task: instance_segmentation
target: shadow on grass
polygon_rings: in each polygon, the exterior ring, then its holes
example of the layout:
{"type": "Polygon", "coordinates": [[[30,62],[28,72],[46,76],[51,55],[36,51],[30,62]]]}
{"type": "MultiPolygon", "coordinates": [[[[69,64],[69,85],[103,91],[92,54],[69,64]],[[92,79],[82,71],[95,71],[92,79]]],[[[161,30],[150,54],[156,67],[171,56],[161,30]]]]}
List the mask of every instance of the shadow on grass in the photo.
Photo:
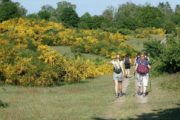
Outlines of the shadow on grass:
{"type": "Polygon", "coordinates": [[[94,120],[116,120],[118,119],[110,118],[106,119],[106,118],[95,117],[91,119],[94,120]]]}
{"type": "Polygon", "coordinates": [[[120,119],[118,120],[180,120],[180,107],[179,107],[180,105],[178,104],[177,103],[178,107],[169,109],[161,110],[163,109],[153,110],[153,113],[144,113],[140,115],[137,115],[137,118],[120,119]]]}
{"type": "Polygon", "coordinates": [[[100,118],[98,117],[92,118],[92,120],[180,120],[180,104],[176,104],[178,105],[178,107],[169,109],[162,110],[162,109],[155,110],[154,109],[152,113],[144,113],[140,115],[137,115],[136,118],[130,118],[130,117],[126,119],[119,119],[121,118],[117,119],[113,119],[115,118],[111,119],[100,118]]]}
{"type": "Polygon", "coordinates": [[[8,103],[6,103],[1,100],[0,101],[0,108],[5,108],[9,106],[8,103]]]}

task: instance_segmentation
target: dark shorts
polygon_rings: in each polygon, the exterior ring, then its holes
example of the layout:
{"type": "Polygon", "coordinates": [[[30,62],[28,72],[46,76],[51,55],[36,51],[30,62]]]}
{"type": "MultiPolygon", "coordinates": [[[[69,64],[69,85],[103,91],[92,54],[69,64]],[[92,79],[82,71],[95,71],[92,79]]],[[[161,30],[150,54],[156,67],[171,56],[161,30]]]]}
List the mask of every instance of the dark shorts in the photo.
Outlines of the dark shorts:
{"type": "Polygon", "coordinates": [[[125,69],[130,69],[130,65],[125,65],[125,69]]]}

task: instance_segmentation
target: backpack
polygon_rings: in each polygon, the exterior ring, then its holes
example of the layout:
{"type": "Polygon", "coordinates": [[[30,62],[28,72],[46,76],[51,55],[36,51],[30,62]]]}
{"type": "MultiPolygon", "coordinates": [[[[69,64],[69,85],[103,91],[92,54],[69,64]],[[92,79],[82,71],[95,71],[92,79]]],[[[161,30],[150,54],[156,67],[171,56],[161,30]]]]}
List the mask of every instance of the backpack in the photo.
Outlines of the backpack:
{"type": "Polygon", "coordinates": [[[122,71],[120,66],[120,68],[114,67],[114,70],[113,70],[116,74],[120,74],[122,71]]]}
{"type": "Polygon", "coordinates": [[[130,65],[130,61],[129,57],[126,57],[125,60],[125,65],[129,66],[130,65]]]}
{"type": "Polygon", "coordinates": [[[137,69],[137,73],[142,74],[146,74],[150,71],[149,70],[144,60],[142,63],[142,61],[138,61],[140,62],[138,65],[137,69]]]}

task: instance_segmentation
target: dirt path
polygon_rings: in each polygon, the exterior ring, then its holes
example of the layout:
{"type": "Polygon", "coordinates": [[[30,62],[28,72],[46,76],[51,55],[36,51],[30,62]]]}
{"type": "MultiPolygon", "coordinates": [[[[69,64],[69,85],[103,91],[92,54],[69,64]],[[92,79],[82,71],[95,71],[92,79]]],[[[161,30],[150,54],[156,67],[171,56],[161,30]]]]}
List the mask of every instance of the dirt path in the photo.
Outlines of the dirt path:
{"type": "MultiPolygon", "coordinates": [[[[125,94],[124,96],[119,98],[115,99],[115,102],[114,100],[108,108],[108,110],[103,117],[103,120],[117,120],[114,118],[117,118],[117,113],[120,109],[121,106],[126,100],[125,94]]],[[[126,93],[129,83],[132,79],[125,79],[123,82],[123,92],[126,93]]]]}
{"type": "MultiPolygon", "coordinates": [[[[102,118],[104,118],[101,120],[116,120],[118,117],[119,110],[120,110],[122,105],[125,103],[127,98],[125,94],[124,96],[119,98],[115,99],[116,100],[112,102],[108,108],[106,113],[104,114],[102,118]]],[[[133,84],[135,84],[134,94],[135,95],[131,97],[135,97],[136,101],[134,101],[138,104],[143,104],[148,103],[148,96],[144,97],[142,95],[140,96],[135,93],[137,88],[136,80],[134,79],[137,79],[133,77],[129,79],[125,79],[123,83],[123,92],[127,93],[126,92],[130,83],[133,84]]]]}
{"type": "MultiPolygon", "coordinates": [[[[140,96],[135,93],[137,103],[143,103],[141,104],[146,103],[148,103],[148,96],[143,97],[141,94],[140,96]]],[[[137,92],[137,85],[135,81],[135,89],[137,92]]]]}

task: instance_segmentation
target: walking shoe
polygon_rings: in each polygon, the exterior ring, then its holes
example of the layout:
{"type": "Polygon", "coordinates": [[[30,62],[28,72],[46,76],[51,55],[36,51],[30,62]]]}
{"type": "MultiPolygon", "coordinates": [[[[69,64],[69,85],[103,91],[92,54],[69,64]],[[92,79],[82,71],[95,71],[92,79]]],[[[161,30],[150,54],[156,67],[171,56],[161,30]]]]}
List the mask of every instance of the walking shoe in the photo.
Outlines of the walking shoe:
{"type": "Polygon", "coordinates": [[[116,96],[117,99],[119,97],[119,93],[117,93],[116,96]]]}
{"type": "Polygon", "coordinates": [[[123,93],[121,92],[117,95],[120,97],[124,96],[123,95],[123,93]]]}
{"type": "Polygon", "coordinates": [[[143,93],[138,91],[137,93],[140,97],[143,93]]]}

